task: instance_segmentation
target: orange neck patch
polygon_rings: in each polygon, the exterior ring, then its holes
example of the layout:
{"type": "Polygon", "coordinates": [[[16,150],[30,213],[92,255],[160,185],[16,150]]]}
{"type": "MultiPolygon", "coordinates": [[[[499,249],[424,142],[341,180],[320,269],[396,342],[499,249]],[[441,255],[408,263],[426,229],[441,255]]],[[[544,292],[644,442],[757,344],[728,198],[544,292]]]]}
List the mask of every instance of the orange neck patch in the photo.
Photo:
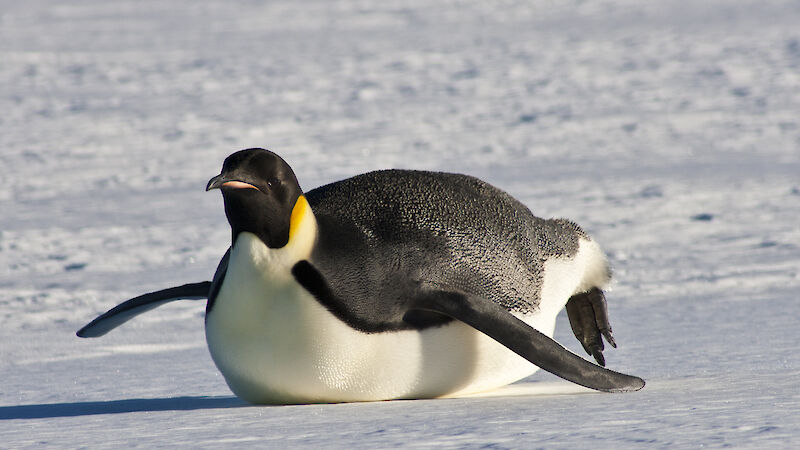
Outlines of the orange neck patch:
{"type": "Polygon", "coordinates": [[[289,239],[290,241],[295,234],[306,214],[308,204],[306,199],[304,195],[300,195],[297,200],[291,214],[290,221],[289,239]]]}

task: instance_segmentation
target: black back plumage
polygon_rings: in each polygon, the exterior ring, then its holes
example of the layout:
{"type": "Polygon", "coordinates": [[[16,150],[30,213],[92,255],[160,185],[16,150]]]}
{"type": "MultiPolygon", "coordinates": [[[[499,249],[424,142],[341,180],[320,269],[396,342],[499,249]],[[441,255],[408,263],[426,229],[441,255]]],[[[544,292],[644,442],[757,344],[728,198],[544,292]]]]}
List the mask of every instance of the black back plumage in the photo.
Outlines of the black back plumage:
{"type": "Polygon", "coordinates": [[[305,276],[309,289],[340,318],[365,331],[425,327],[447,320],[427,317],[402,319],[411,306],[407,303],[425,289],[462,292],[486,298],[513,312],[533,312],[539,307],[544,261],[555,256],[571,256],[577,253],[579,236],[586,236],[577,225],[564,219],[547,220],[536,217],[521,203],[506,193],[476,178],[457,174],[400,170],[383,170],[364,174],[317,188],[305,194],[319,223],[319,240],[310,262],[320,274],[305,276]]]}

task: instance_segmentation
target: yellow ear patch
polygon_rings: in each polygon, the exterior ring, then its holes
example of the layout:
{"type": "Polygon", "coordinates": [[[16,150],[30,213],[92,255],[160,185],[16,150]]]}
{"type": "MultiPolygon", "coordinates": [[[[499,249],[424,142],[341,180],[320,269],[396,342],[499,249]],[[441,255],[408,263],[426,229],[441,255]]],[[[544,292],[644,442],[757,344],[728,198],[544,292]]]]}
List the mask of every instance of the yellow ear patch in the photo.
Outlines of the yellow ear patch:
{"type": "Polygon", "coordinates": [[[293,208],[290,219],[290,224],[289,237],[290,241],[295,234],[303,220],[305,216],[308,209],[308,204],[306,198],[302,195],[300,195],[297,200],[295,205],[293,208]]]}

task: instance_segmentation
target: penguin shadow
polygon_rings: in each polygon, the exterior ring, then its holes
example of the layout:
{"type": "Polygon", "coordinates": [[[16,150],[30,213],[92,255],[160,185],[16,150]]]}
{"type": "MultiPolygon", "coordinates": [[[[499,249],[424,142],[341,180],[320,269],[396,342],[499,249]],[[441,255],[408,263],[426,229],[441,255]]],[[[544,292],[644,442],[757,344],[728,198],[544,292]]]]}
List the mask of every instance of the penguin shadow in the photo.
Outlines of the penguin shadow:
{"type": "Polygon", "coordinates": [[[33,419],[55,418],[140,412],[169,411],[184,411],[252,407],[254,406],[233,396],[184,396],[178,397],[139,399],[132,399],[101,401],[39,404],[8,406],[0,406],[0,420],[33,419]]]}

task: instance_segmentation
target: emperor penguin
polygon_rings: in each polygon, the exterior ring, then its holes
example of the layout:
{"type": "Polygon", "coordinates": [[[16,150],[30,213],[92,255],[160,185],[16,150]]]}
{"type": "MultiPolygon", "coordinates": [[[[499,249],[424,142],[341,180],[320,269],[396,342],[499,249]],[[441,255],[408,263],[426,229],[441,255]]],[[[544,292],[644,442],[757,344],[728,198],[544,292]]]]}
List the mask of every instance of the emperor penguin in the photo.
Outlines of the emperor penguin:
{"type": "Polygon", "coordinates": [[[600,391],[618,392],[639,390],[645,385],[643,379],[605,369],[603,337],[615,348],[603,290],[611,279],[605,254],[588,234],[567,219],[541,219],[509,194],[474,177],[459,174],[403,170],[385,170],[366,173],[303,192],[291,168],[277,153],[256,147],[236,152],[226,158],[220,174],[210,179],[205,190],[221,190],[233,242],[219,264],[213,279],[148,293],[118,305],[78,331],[80,337],[99,337],[135,316],[164,303],[180,299],[207,299],[205,321],[206,341],[213,360],[235,395],[256,404],[289,404],[431,398],[488,391],[527,377],[540,368],[570,381],[600,391]],[[557,315],[565,306],[574,335],[600,365],[592,364],[552,340],[557,315]]]}

